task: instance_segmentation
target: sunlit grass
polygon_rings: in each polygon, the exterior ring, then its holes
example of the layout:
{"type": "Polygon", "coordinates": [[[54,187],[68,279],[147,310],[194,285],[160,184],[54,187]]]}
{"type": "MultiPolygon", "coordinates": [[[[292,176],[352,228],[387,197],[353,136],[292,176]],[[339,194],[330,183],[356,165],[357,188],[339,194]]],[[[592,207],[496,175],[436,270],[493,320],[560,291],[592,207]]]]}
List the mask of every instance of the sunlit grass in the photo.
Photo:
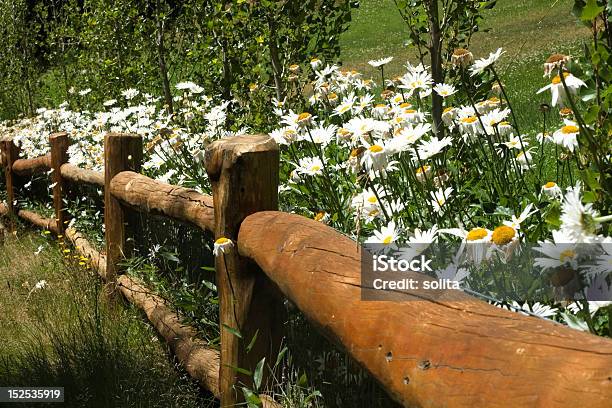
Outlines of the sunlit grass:
{"type": "Polygon", "coordinates": [[[93,272],[77,267],[75,262],[68,261],[54,242],[36,233],[19,232],[16,237],[9,237],[0,248],[0,275],[3,281],[0,290],[0,386],[60,386],[65,388],[66,402],[63,406],[80,407],[84,406],[159,407],[189,407],[212,406],[211,398],[206,396],[169,358],[165,346],[158,339],[153,329],[144,322],[137,311],[120,305],[109,305],[98,277],[93,272]],[[46,284],[41,289],[34,289],[36,284],[44,280],[46,284]]]}

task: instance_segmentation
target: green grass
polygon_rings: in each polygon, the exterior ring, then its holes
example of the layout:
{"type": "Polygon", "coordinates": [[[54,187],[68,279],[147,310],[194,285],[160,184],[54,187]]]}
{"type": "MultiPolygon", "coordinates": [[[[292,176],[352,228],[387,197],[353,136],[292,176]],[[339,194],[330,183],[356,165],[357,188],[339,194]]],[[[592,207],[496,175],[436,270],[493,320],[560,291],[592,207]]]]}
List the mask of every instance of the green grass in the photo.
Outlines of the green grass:
{"type": "MultiPolygon", "coordinates": [[[[578,55],[580,42],[588,35],[588,30],[579,24],[571,13],[573,0],[500,0],[492,10],[486,10],[480,32],[474,35],[470,47],[476,58],[483,57],[500,47],[507,51],[500,62],[499,73],[506,87],[516,113],[521,130],[532,134],[541,131],[541,114],[538,109],[541,103],[550,103],[549,93],[536,95],[536,91],[548,83],[542,76],[542,64],[551,53],[560,52],[578,55]]],[[[408,30],[392,0],[362,0],[358,9],[354,11],[350,28],[341,38],[342,53],[341,59],[346,67],[354,68],[378,80],[378,71],[366,64],[369,60],[393,55],[394,59],[385,69],[386,77],[405,73],[404,65],[408,60],[415,65],[418,61],[415,50],[404,45],[408,37],[408,30]]],[[[553,120],[558,123],[558,116],[553,120]]]]}
{"type": "Polygon", "coordinates": [[[64,386],[66,394],[66,407],[192,407],[213,406],[210,397],[204,394],[168,356],[165,345],[159,341],[154,331],[144,321],[138,311],[118,305],[109,306],[99,279],[94,273],[75,266],[77,260],[71,259],[72,253],[64,256],[56,243],[36,233],[19,233],[14,237],[8,237],[0,247],[0,331],[2,339],[0,343],[0,386],[64,386]],[[43,289],[33,290],[35,284],[43,279],[48,283],[43,289]],[[42,245],[42,251],[35,253],[42,245]]]}
{"type": "MultiPolygon", "coordinates": [[[[499,0],[495,8],[485,11],[481,32],[475,34],[470,47],[476,57],[484,56],[502,46],[506,51],[508,60],[521,58],[546,51],[550,52],[567,47],[567,45],[588,34],[585,28],[577,24],[576,19],[571,13],[573,0],[499,0]]],[[[341,42],[342,52],[341,59],[346,66],[358,69],[368,74],[376,72],[367,64],[368,60],[394,55],[394,61],[388,66],[390,75],[401,73],[406,61],[416,62],[416,53],[404,45],[408,37],[408,30],[392,0],[361,0],[359,8],[353,12],[351,25],[348,31],[342,35],[341,42]]]]}

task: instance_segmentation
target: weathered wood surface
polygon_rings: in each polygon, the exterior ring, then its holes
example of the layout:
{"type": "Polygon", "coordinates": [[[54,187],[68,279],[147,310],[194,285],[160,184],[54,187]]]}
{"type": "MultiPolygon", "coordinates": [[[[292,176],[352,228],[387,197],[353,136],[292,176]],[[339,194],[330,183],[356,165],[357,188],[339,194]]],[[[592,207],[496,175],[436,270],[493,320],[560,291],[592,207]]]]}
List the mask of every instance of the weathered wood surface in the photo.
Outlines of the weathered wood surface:
{"type": "Polygon", "coordinates": [[[140,211],[169,217],[179,221],[187,222],[208,231],[214,231],[214,223],[213,200],[211,196],[203,195],[194,190],[163,183],[133,172],[121,172],[112,179],[110,186],[110,191],[112,195],[126,204],[140,211]]]}
{"type": "Polygon", "coordinates": [[[137,135],[110,133],[105,135],[105,143],[104,147],[105,163],[104,215],[107,264],[106,275],[109,282],[116,282],[116,276],[119,272],[119,262],[130,256],[130,248],[126,245],[126,241],[129,236],[134,234],[136,220],[128,210],[122,206],[119,200],[111,194],[110,189],[111,180],[119,173],[125,171],[139,171],[142,162],[143,152],[142,137],[137,135]]]}
{"type": "Polygon", "coordinates": [[[15,214],[15,180],[13,166],[14,162],[18,159],[20,152],[19,147],[9,138],[0,138],[0,149],[2,152],[4,158],[5,174],[5,185],[7,193],[7,206],[9,214],[15,214]]]}
{"type": "Polygon", "coordinates": [[[87,184],[96,185],[102,187],[104,186],[104,173],[80,168],[77,166],[68,163],[61,165],[61,173],[62,177],[72,182],[77,183],[83,183],[87,184]]]}
{"type": "Polygon", "coordinates": [[[51,168],[51,154],[45,155],[34,158],[28,159],[19,159],[14,161],[12,168],[14,173],[21,176],[26,176],[47,171],[51,168]]]}
{"type": "Polygon", "coordinates": [[[27,210],[19,210],[17,214],[19,217],[44,230],[48,230],[56,234],[58,234],[57,224],[55,220],[56,219],[46,218],[35,212],[27,210]]]}
{"type": "Polygon", "coordinates": [[[53,171],[52,175],[53,185],[53,202],[58,232],[62,234],[65,230],[67,222],[67,216],[63,201],[63,196],[65,192],[64,181],[60,169],[62,165],[68,161],[68,148],[70,143],[67,132],[50,134],[49,141],[51,147],[50,160],[50,165],[53,171]]]}
{"type": "MultiPolygon", "coordinates": [[[[241,383],[249,384],[252,380],[247,376],[236,371],[236,367],[254,372],[257,364],[264,357],[271,366],[280,350],[285,319],[282,301],[263,273],[250,261],[239,256],[235,248],[227,248],[224,254],[216,257],[216,284],[219,292],[221,333],[221,356],[220,379],[221,407],[233,407],[242,402],[243,397],[239,389],[241,383]],[[239,338],[235,332],[241,333],[239,338]],[[251,349],[246,351],[250,343],[251,349]]],[[[279,148],[271,137],[260,135],[226,137],[208,146],[205,155],[206,169],[212,184],[215,221],[215,239],[224,238],[236,241],[241,221],[248,215],[263,210],[274,210],[278,208],[279,148]]]]}
{"type": "Polygon", "coordinates": [[[248,217],[243,221],[238,238],[239,253],[253,259],[303,313],[331,339],[346,349],[351,355],[374,375],[397,401],[411,407],[570,407],[609,408],[612,400],[612,341],[538,319],[499,309],[468,296],[455,294],[452,301],[439,298],[415,300],[405,293],[406,301],[361,301],[361,251],[354,242],[327,226],[300,216],[276,212],[262,212],[248,217]]]}

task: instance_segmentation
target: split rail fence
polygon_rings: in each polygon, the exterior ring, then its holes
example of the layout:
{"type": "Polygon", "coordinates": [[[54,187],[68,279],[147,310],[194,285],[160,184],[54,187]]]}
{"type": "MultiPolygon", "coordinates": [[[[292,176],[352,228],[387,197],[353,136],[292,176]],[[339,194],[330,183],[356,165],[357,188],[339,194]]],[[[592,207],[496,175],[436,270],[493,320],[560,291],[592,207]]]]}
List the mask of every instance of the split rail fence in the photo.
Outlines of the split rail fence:
{"type": "MultiPolygon", "coordinates": [[[[259,135],[229,137],[212,143],[205,152],[205,167],[212,184],[212,197],[190,189],[166,184],[139,174],[143,153],[142,138],[134,135],[108,133],[105,138],[105,173],[80,169],[68,163],[69,136],[64,132],[50,135],[51,154],[33,159],[19,159],[19,147],[10,139],[0,140],[1,160],[5,170],[7,202],[0,205],[0,213],[24,219],[37,226],[68,237],[82,254],[89,257],[101,276],[130,301],[141,307],[192,377],[218,397],[225,408],[241,401],[234,385],[246,380],[234,367],[252,370],[263,357],[275,362],[283,334],[284,310],[282,300],[286,296],[321,332],[345,350],[371,374],[397,402],[410,407],[610,407],[612,403],[612,341],[539,319],[500,309],[466,295],[413,298],[406,292],[404,301],[361,301],[361,246],[324,224],[303,217],[278,211],[279,149],[270,137],[259,135]],[[216,260],[216,279],[220,300],[221,346],[218,351],[197,338],[195,329],[182,324],[179,317],[158,297],[149,293],[140,281],[121,273],[119,263],[129,252],[127,241],[133,224],[133,211],[160,215],[193,225],[236,243],[216,260]],[[78,231],[66,227],[68,215],[63,203],[72,182],[103,186],[106,251],[97,252],[78,231]],[[51,169],[55,220],[15,206],[15,189],[24,176],[51,169]],[[256,334],[256,341],[248,354],[244,350],[256,334]]],[[[270,398],[264,398],[264,406],[279,406],[270,398]]]]}

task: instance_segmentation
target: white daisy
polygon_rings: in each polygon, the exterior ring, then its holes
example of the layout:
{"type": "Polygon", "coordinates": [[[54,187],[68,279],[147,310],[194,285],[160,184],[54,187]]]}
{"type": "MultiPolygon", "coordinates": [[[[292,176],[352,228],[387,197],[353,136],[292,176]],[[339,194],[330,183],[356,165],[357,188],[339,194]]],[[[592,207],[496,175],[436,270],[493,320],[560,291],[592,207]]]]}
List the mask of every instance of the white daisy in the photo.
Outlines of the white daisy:
{"type": "Polygon", "coordinates": [[[323,163],[319,157],[305,157],[299,160],[299,164],[296,168],[296,170],[299,174],[303,174],[311,176],[320,175],[323,171],[323,163]]]}
{"type": "Polygon", "coordinates": [[[454,85],[441,83],[442,84],[436,84],[433,89],[437,94],[444,98],[448,97],[452,95],[457,92],[457,89],[453,86],[454,85]]]}
{"type": "Polygon", "coordinates": [[[567,236],[573,240],[569,242],[593,242],[598,240],[595,234],[599,225],[595,220],[598,216],[591,203],[583,204],[581,200],[581,186],[578,182],[575,187],[568,188],[564,197],[562,205],[562,213],[560,219],[562,223],[561,228],[567,236]]]}
{"type": "Polygon", "coordinates": [[[234,243],[229,239],[225,237],[220,237],[214,242],[214,246],[213,251],[214,256],[218,256],[234,246],[234,243]]]}
{"type": "Polygon", "coordinates": [[[554,143],[566,148],[572,152],[578,147],[578,137],[580,130],[578,126],[575,122],[565,119],[564,118],[565,125],[553,133],[553,139],[554,143]]]}
{"type": "Polygon", "coordinates": [[[440,188],[433,192],[429,192],[432,199],[431,202],[434,210],[438,213],[442,213],[442,209],[447,202],[451,195],[453,191],[453,187],[449,187],[445,189],[440,188]]]}
{"type": "Polygon", "coordinates": [[[551,181],[542,186],[541,190],[542,194],[552,198],[558,198],[562,196],[562,192],[560,187],[556,183],[551,181]]]}
{"type": "Polygon", "coordinates": [[[498,48],[497,52],[491,53],[487,58],[477,59],[474,63],[470,68],[471,76],[477,75],[483,72],[487,68],[496,62],[501,56],[506,51],[502,51],[502,48],[498,48]]]}
{"type": "MultiPolygon", "coordinates": [[[[559,74],[551,79],[551,83],[537,91],[537,94],[541,93],[547,90],[551,91],[552,100],[551,102],[552,106],[558,106],[556,105],[564,106],[567,96],[567,95],[559,74]]],[[[563,75],[566,85],[571,94],[575,95],[578,91],[580,87],[586,87],[586,83],[568,72],[564,72],[563,75]]]]}
{"type": "Polygon", "coordinates": [[[367,63],[373,67],[379,67],[383,66],[387,64],[393,60],[393,57],[385,57],[387,58],[383,58],[376,60],[371,60],[367,63]]]}

